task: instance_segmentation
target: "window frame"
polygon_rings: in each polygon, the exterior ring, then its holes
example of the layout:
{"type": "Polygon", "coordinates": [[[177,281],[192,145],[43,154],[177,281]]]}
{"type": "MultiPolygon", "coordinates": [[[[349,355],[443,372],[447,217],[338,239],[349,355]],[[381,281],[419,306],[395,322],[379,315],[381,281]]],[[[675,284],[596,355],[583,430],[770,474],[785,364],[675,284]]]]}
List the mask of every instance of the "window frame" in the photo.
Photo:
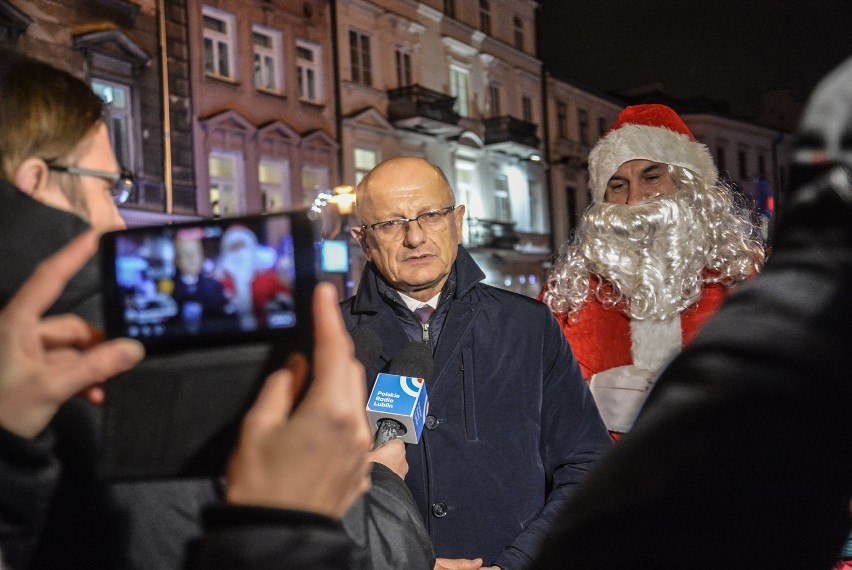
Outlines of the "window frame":
{"type": "Polygon", "coordinates": [[[202,9],[202,42],[204,57],[204,74],[208,77],[232,81],[236,80],[238,72],[236,50],[236,19],[234,14],[204,5],[202,9]],[[222,32],[208,28],[205,21],[209,18],[220,21],[225,25],[226,30],[222,32]],[[226,64],[228,68],[226,73],[222,73],[221,64],[221,53],[223,49],[227,57],[226,64]],[[208,59],[212,59],[215,70],[211,71],[208,67],[208,59]],[[210,44],[209,48],[213,51],[212,57],[208,58],[208,40],[210,44]]]}
{"type": "Polygon", "coordinates": [[[324,98],[322,76],[321,46],[312,42],[300,39],[297,39],[295,43],[296,47],[296,71],[297,69],[299,100],[320,104],[324,102],[324,98]],[[305,50],[310,52],[314,55],[312,60],[307,60],[300,54],[300,50],[305,50]],[[316,95],[311,98],[310,87],[312,85],[316,95]]]}
{"type": "MultiPolygon", "coordinates": [[[[252,47],[254,59],[254,85],[257,90],[279,94],[283,92],[285,87],[284,83],[283,64],[283,36],[282,32],[273,28],[256,24],[252,24],[252,47]],[[258,84],[258,57],[265,57],[271,59],[272,86],[258,84]],[[269,38],[272,44],[270,48],[259,47],[255,40],[255,35],[263,35],[269,38]]],[[[261,71],[265,70],[269,71],[266,65],[261,65],[261,71]]],[[[266,84],[270,78],[264,77],[266,84]]]]}
{"type": "Polygon", "coordinates": [[[350,78],[353,82],[361,84],[369,87],[373,86],[372,37],[370,34],[357,29],[351,28],[348,33],[349,42],[350,64],[350,78]]]}

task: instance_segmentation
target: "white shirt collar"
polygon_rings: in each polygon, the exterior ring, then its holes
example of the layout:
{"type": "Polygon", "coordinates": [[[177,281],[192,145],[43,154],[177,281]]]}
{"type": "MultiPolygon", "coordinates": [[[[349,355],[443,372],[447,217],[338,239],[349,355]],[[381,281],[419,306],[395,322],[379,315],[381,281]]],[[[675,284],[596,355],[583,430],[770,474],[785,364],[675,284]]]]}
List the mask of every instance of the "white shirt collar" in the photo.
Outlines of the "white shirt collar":
{"type": "Polygon", "coordinates": [[[413,311],[418,308],[426,304],[436,310],[438,302],[440,296],[440,292],[430,299],[424,303],[424,302],[414,299],[398,291],[397,291],[409,310],[413,311]]]}

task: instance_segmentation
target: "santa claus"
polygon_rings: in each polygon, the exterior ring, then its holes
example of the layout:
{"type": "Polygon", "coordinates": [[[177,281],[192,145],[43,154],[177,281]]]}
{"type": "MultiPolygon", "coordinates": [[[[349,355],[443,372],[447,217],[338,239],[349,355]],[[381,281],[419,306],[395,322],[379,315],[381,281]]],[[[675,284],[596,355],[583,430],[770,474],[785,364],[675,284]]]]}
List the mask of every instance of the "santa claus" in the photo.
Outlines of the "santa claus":
{"type": "Polygon", "coordinates": [[[292,308],[293,299],[291,291],[274,270],[275,256],[274,251],[268,251],[268,255],[264,255],[264,249],[258,243],[256,235],[249,229],[240,225],[233,225],[226,230],[221,238],[218,272],[233,311],[239,316],[241,327],[245,329],[252,329],[259,325],[264,326],[267,313],[278,308],[292,308]]]}
{"type": "Polygon", "coordinates": [[[573,240],[565,244],[548,276],[543,299],[555,313],[589,384],[605,423],[612,432],[628,432],[659,371],[675,356],[723,301],[731,286],[758,271],[765,255],[758,234],[730,188],[720,182],[709,148],[698,142],[674,110],[662,105],[637,105],[626,108],[589,154],[589,183],[592,199],[573,240]]]}

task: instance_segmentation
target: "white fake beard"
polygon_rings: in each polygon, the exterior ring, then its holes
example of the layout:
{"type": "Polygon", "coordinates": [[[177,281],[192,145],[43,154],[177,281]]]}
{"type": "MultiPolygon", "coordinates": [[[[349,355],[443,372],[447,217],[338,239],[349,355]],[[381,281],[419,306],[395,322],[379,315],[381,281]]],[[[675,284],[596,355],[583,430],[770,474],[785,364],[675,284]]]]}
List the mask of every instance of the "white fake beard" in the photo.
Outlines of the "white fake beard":
{"type": "Polygon", "coordinates": [[[697,204],[686,200],[686,192],[679,192],[673,196],[657,198],[632,206],[602,203],[593,204],[587,215],[584,240],[579,246],[580,251],[588,260],[593,272],[613,286],[611,297],[605,300],[627,303],[624,312],[634,319],[668,319],[700,299],[703,272],[707,262],[707,247],[700,216],[696,215],[697,204]]]}
{"type": "Polygon", "coordinates": [[[251,286],[254,275],[254,266],[253,261],[250,256],[242,255],[242,252],[230,253],[223,258],[222,263],[222,267],[229,273],[234,285],[234,297],[230,300],[236,308],[238,313],[248,313],[252,311],[252,295],[251,286]]]}

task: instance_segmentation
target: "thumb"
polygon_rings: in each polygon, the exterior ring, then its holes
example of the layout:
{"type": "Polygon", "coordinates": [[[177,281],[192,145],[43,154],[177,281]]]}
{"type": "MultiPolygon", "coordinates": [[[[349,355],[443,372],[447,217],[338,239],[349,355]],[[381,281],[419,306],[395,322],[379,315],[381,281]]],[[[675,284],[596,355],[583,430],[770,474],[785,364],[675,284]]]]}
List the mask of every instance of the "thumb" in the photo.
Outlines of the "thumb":
{"type": "Polygon", "coordinates": [[[278,370],[271,374],[264,383],[255,402],[244,418],[244,431],[265,431],[279,424],[289,415],[293,401],[292,389],[293,375],[289,370],[278,370]]]}

